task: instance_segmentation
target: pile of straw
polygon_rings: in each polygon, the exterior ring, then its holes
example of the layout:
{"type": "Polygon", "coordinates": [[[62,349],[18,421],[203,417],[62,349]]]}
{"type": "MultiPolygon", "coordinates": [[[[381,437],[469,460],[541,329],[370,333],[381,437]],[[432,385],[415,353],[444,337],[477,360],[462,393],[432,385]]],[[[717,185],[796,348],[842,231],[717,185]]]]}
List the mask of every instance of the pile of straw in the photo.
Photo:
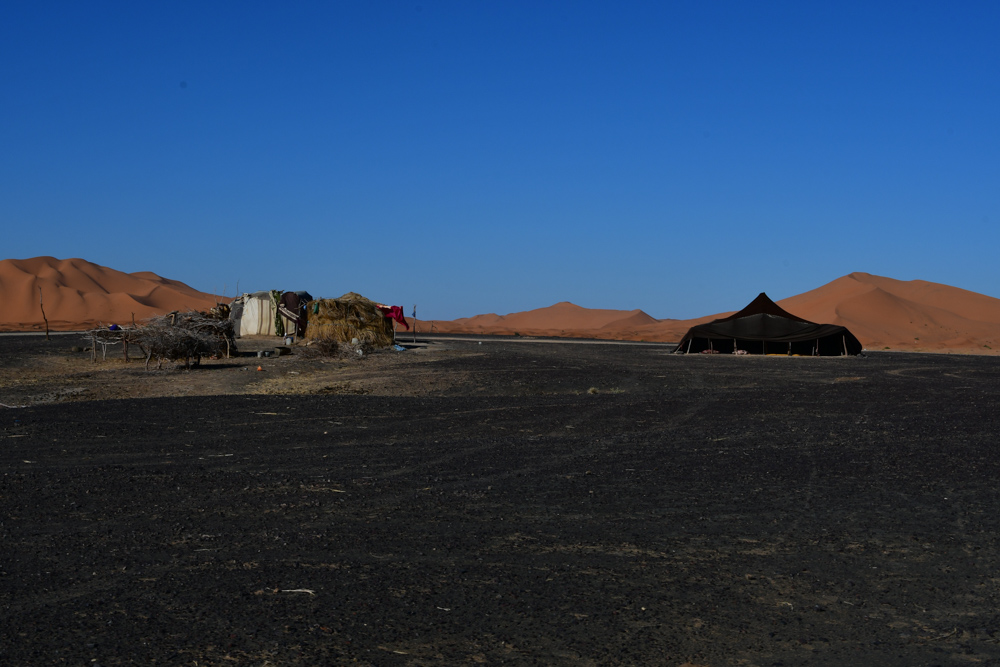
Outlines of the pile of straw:
{"type": "Polygon", "coordinates": [[[306,340],[322,341],[326,340],[347,344],[351,344],[353,339],[358,339],[360,346],[373,349],[388,347],[393,343],[393,329],[391,323],[376,306],[374,302],[352,291],[336,299],[320,299],[309,302],[307,306],[308,319],[305,335],[306,340]]]}

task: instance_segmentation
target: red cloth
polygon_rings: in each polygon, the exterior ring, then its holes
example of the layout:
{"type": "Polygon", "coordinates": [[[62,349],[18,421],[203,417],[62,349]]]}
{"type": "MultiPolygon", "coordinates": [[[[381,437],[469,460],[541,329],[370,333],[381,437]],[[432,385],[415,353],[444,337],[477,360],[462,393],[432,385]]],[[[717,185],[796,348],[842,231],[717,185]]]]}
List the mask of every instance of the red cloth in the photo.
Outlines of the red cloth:
{"type": "Polygon", "coordinates": [[[409,330],[409,326],[404,316],[402,307],[398,306],[389,306],[380,304],[376,306],[382,312],[385,317],[392,319],[399,323],[407,330],[409,330]]]}

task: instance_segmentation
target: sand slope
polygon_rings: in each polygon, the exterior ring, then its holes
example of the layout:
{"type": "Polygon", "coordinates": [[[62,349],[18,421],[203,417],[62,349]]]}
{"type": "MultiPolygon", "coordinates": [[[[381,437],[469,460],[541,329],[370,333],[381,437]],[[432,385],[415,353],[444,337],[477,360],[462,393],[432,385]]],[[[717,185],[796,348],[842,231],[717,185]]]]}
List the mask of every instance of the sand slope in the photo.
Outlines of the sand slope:
{"type": "MultiPolygon", "coordinates": [[[[857,272],[837,279],[816,289],[777,302],[786,310],[806,319],[821,323],[832,323],[848,327],[868,349],[878,349],[995,354],[1000,346],[1000,299],[945,285],[918,280],[904,281],[857,272]]],[[[558,336],[624,340],[677,341],[692,326],[730,314],[747,304],[734,304],[734,310],[689,320],[655,319],[640,310],[626,311],[588,309],[564,302],[550,307],[501,316],[493,314],[451,321],[419,322],[420,330],[445,333],[494,334],[518,334],[526,336],[558,336]]]]}
{"type": "Polygon", "coordinates": [[[596,337],[617,338],[624,332],[655,324],[657,320],[640,310],[631,311],[584,308],[569,302],[561,302],[549,307],[506,315],[489,314],[459,319],[445,323],[447,331],[457,333],[489,333],[512,335],[516,334],[541,336],[596,337]],[[598,331],[607,331],[607,336],[597,336],[598,331]]]}
{"type": "Polygon", "coordinates": [[[0,260],[0,330],[13,331],[42,330],[44,326],[39,303],[39,287],[41,288],[45,312],[51,330],[74,330],[112,323],[128,324],[134,316],[137,321],[174,310],[205,310],[215,305],[216,297],[198,291],[178,281],[166,279],[150,272],[124,273],[77,258],[61,260],[51,257],[37,257],[23,260],[14,259],[0,260]]]}
{"type": "MultiPolygon", "coordinates": [[[[816,289],[777,302],[785,309],[807,320],[847,326],[868,349],[882,349],[996,354],[1000,346],[1000,299],[941,284],[918,280],[904,281],[857,272],[846,275],[816,289]]],[[[50,257],[0,260],[0,330],[17,331],[43,329],[37,289],[42,288],[46,315],[52,330],[71,330],[111,323],[128,323],[134,315],[137,320],[174,310],[207,309],[216,304],[216,297],[149,272],[124,273],[80,259],[59,260],[50,257]]],[[[448,321],[418,322],[419,330],[450,333],[577,337],[617,340],[678,341],[690,327],[731,313],[720,313],[690,320],[656,319],[641,310],[588,309],[565,301],[545,308],[505,315],[488,314],[448,321]]],[[[746,304],[736,303],[732,312],[746,304]]]]}
{"type": "Polygon", "coordinates": [[[993,353],[1000,345],[1000,299],[953,287],[920,280],[904,281],[858,272],[837,279],[817,289],[780,301],[781,307],[807,319],[847,326],[868,349],[896,349],[993,353]]]}

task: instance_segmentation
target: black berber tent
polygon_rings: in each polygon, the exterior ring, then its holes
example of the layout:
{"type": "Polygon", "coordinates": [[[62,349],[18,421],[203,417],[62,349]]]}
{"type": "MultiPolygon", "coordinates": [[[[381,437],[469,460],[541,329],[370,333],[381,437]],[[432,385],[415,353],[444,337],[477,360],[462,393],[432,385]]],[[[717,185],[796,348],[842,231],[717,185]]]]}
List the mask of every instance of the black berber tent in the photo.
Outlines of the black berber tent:
{"type": "Polygon", "coordinates": [[[681,340],[676,351],[682,353],[716,352],[721,353],[777,354],[815,356],[856,355],[864,349],[857,338],[845,327],[831,324],[817,324],[792,315],[775,304],[765,293],[761,294],[742,310],[730,316],[692,327],[681,340]]]}

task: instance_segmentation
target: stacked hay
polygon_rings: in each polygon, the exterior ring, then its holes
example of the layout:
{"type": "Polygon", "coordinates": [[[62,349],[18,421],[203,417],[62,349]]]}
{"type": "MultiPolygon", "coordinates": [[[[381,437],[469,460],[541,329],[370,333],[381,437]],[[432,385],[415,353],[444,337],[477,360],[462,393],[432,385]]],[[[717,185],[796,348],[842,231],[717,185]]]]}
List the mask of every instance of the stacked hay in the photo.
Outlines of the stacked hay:
{"type": "Polygon", "coordinates": [[[361,346],[371,348],[383,348],[393,344],[393,329],[391,323],[376,306],[375,302],[353,292],[350,292],[336,299],[320,299],[309,302],[307,306],[308,320],[305,335],[306,340],[321,341],[333,341],[337,343],[350,343],[357,338],[361,346]]]}

